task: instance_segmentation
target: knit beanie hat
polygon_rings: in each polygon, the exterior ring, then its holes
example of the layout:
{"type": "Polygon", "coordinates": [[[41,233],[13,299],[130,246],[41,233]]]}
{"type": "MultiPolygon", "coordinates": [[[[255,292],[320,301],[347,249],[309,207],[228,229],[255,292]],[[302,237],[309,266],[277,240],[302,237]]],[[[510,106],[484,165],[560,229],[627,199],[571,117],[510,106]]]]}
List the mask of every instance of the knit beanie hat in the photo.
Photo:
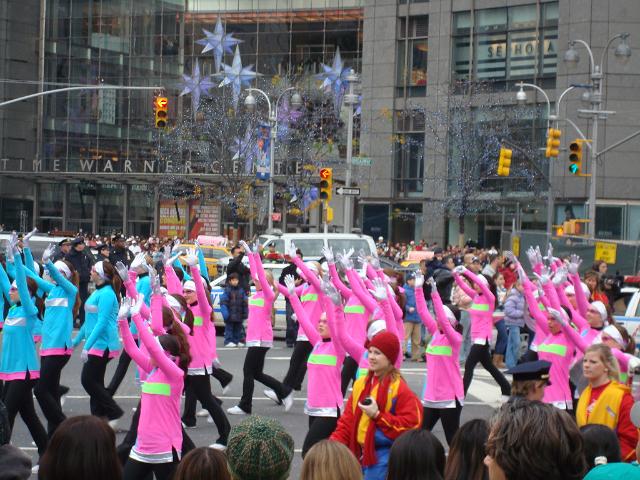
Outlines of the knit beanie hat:
{"type": "Polygon", "coordinates": [[[273,419],[257,416],[252,416],[232,428],[228,441],[226,453],[230,472],[235,479],[242,480],[283,480],[288,477],[294,453],[294,442],[291,436],[284,429],[281,424],[273,419]]]}
{"type": "Polygon", "coordinates": [[[7,444],[0,447],[0,480],[26,480],[30,478],[32,465],[31,459],[19,449],[11,445],[7,444]]]}
{"type": "Polygon", "coordinates": [[[391,364],[395,364],[400,350],[400,346],[398,337],[392,333],[387,331],[382,331],[373,337],[370,342],[369,347],[374,347],[381,351],[387,358],[391,364]]]}

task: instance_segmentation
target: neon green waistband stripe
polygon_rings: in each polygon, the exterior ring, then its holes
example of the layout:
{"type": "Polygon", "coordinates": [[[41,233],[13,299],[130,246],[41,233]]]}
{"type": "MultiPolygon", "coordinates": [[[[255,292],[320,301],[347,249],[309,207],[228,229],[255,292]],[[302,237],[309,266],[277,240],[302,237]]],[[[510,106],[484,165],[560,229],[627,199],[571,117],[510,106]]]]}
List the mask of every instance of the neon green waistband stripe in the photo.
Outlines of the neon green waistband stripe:
{"type": "Polygon", "coordinates": [[[484,311],[488,312],[490,309],[488,304],[479,304],[473,303],[470,308],[470,310],[483,311],[484,311]]]}
{"type": "Polygon", "coordinates": [[[308,359],[308,364],[322,365],[329,366],[337,366],[337,358],[335,355],[321,354],[311,354],[308,359]]]}
{"type": "Polygon", "coordinates": [[[538,352],[545,352],[550,353],[561,356],[565,357],[567,352],[567,348],[565,345],[555,344],[542,344],[538,346],[538,352]]]}
{"type": "Polygon", "coordinates": [[[452,347],[450,346],[435,346],[429,345],[426,350],[426,353],[429,354],[441,356],[452,356],[452,347]]]}
{"type": "Polygon", "coordinates": [[[169,384],[165,383],[161,383],[145,382],[142,386],[142,392],[144,393],[158,395],[166,396],[170,396],[171,392],[171,388],[169,384]]]}
{"type": "Polygon", "coordinates": [[[256,299],[250,298],[248,304],[260,307],[264,307],[264,299],[262,298],[258,298],[256,299]]]}
{"type": "Polygon", "coordinates": [[[363,314],[365,313],[365,307],[362,305],[349,305],[344,307],[343,311],[345,312],[343,313],[363,314]]]}
{"type": "Polygon", "coordinates": [[[203,324],[203,317],[199,316],[195,316],[194,319],[194,326],[202,326],[203,324]]]}
{"type": "Polygon", "coordinates": [[[318,300],[318,295],[313,293],[308,293],[301,296],[301,302],[316,301],[318,300]]]}
{"type": "Polygon", "coordinates": [[[540,303],[539,301],[538,306],[540,310],[541,311],[545,311],[546,309],[545,305],[541,302],[540,303]]]}

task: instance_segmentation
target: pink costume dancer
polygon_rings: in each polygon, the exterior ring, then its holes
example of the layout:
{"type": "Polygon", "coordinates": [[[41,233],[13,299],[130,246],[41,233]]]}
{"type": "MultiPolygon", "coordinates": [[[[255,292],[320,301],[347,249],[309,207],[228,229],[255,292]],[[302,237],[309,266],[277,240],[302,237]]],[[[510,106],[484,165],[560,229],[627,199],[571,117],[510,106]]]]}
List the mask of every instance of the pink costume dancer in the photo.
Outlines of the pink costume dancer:
{"type": "Polygon", "coordinates": [[[457,284],[474,301],[468,310],[471,320],[471,339],[473,343],[466,361],[463,382],[465,396],[471,383],[475,366],[480,362],[500,386],[502,395],[506,397],[510,395],[510,385],[504,376],[492,362],[489,350],[493,324],[493,313],[495,309],[495,297],[489,288],[487,279],[482,275],[475,275],[462,265],[453,270],[453,276],[457,284]],[[459,275],[462,274],[470,280],[476,289],[468,286],[459,275]]]}
{"type": "Polygon", "coordinates": [[[422,401],[424,413],[423,422],[423,428],[431,431],[438,421],[441,420],[447,441],[450,446],[459,425],[462,407],[464,403],[464,390],[459,365],[459,354],[463,339],[460,332],[461,328],[453,312],[447,307],[443,305],[434,280],[430,278],[431,288],[431,296],[437,321],[434,320],[427,307],[423,289],[424,278],[421,272],[416,272],[414,291],[415,290],[417,311],[424,325],[432,336],[431,340],[426,350],[426,361],[427,373],[422,396],[422,401]]]}

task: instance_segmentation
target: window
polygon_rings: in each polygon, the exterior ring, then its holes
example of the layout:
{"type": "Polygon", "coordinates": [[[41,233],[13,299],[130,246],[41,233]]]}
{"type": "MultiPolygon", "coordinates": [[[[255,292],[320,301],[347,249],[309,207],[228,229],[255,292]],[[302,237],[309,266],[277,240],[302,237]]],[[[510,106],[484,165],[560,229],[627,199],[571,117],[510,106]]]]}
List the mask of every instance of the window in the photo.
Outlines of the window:
{"type": "Polygon", "coordinates": [[[600,206],[596,205],[596,223],[595,234],[596,238],[607,239],[623,239],[623,218],[625,206],[623,205],[600,206]]]}
{"type": "Polygon", "coordinates": [[[468,79],[500,82],[544,78],[555,79],[557,63],[558,17],[558,4],[554,2],[539,5],[535,4],[455,13],[453,21],[453,75],[456,80],[468,79]]]}
{"type": "Polygon", "coordinates": [[[393,138],[395,165],[394,174],[396,195],[405,197],[414,196],[421,196],[423,189],[424,161],[425,119],[424,113],[419,111],[402,111],[395,114],[396,122],[395,129],[396,133],[393,138]]]}
{"type": "Polygon", "coordinates": [[[427,40],[428,30],[428,16],[418,16],[416,17],[401,18],[399,24],[397,84],[398,88],[398,96],[426,96],[427,74],[428,42],[427,40]]]}

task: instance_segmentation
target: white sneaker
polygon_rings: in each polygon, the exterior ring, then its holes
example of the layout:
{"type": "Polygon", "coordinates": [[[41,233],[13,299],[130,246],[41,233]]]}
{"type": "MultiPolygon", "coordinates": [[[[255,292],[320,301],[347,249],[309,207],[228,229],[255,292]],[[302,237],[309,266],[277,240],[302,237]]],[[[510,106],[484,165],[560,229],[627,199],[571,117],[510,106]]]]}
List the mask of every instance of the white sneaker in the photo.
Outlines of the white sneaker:
{"type": "Polygon", "coordinates": [[[183,428],[186,429],[193,429],[197,428],[197,425],[191,426],[186,425],[184,422],[181,422],[183,428]]]}
{"type": "Polygon", "coordinates": [[[132,412],[136,413],[135,412],[137,411],[137,407],[132,407],[131,411],[132,409],[132,412]]]}
{"type": "Polygon", "coordinates": [[[224,395],[229,392],[230,387],[230,383],[228,384],[224,387],[223,387],[222,391],[222,395],[224,395]]]}
{"type": "Polygon", "coordinates": [[[288,396],[283,399],[283,403],[285,408],[285,412],[288,412],[291,408],[293,404],[294,396],[294,392],[292,391],[288,396]]]}
{"type": "Polygon", "coordinates": [[[265,396],[272,400],[278,405],[282,405],[282,402],[278,397],[274,390],[270,389],[267,389],[263,391],[263,392],[265,396]]]}
{"type": "Polygon", "coordinates": [[[237,345],[235,343],[231,342],[224,345],[226,347],[236,347],[237,345]]]}
{"type": "Polygon", "coordinates": [[[61,407],[64,407],[65,404],[68,397],[68,396],[69,395],[65,394],[60,397],[60,401],[61,407]]]}
{"type": "Polygon", "coordinates": [[[34,474],[37,474],[39,471],[39,465],[34,465],[36,466],[33,466],[31,471],[33,475],[34,474]]]}
{"type": "Polygon", "coordinates": [[[209,415],[208,415],[207,419],[207,423],[209,424],[213,424],[214,422],[213,418],[209,415]]]}
{"type": "Polygon", "coordinates": [[[218,443],[214,443],[214,444],[209,445],[209,449],[210,448],[221,451],[225,451],[227,448],[226,446],[218,443]]]}
{"type": "Polygon", "coordinates": [[[196,416],[199,417],[206,417],[210,414],[209,413],[206,409],[202,409],[196,413],[196,416]]]}
{"type": "Polygon", "coordinates": [[[116,419],[108,421],[108,425],[115,431],[117,428],[118,423],[118,419],[116,419]]]}
{"type": "Polygon", "coordinates": [[[245,344],[241,342],[240,341],[237,345],[237,347],[241,348],[245,347],[245,344]]]}
{"type": "Polygon", "coordinates": [[[231,407],[226,411],[231,415],[248,415],[248,413],[244,411],[241,407],[237,406],[233,406],[235,407],[231,407]]]}

